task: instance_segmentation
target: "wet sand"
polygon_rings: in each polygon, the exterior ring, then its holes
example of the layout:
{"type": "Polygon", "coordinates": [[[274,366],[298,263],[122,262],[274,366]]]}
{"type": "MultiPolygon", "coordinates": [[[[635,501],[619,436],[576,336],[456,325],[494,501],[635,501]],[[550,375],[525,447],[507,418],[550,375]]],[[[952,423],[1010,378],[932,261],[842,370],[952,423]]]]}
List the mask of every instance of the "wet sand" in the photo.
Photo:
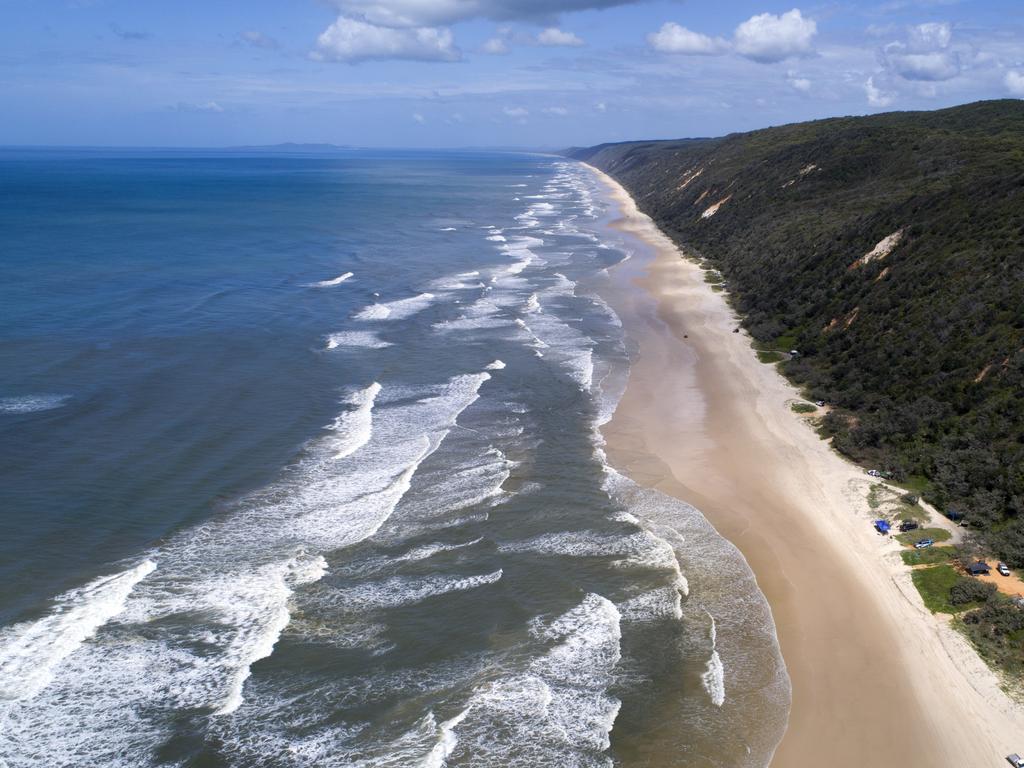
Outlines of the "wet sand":
{"type": "Polygon", "coordinates": [[[759,363],[724,296],[713,291],[697,265],[685,259],[617,183],[597,171],[623,215],[613,225],[654,256],[648,260],[631,259],[613,270],[608,295],[637,351],[626,392],[604,432],[612,465],[641,484],[667,492],[696,506],[743,552],[770,604],[793,689],[790,723],[771,765],[786,768],[818,766],[999,766],[1009,752],[1024,751],[1024,714],[1000,690],[996,679],[962,638],[925,609],[899,557],[897,544],[874,533],[864,498],[870,483],[863,471],[839,457],[789,407],[798,394],[771,366],[759,363]]]}

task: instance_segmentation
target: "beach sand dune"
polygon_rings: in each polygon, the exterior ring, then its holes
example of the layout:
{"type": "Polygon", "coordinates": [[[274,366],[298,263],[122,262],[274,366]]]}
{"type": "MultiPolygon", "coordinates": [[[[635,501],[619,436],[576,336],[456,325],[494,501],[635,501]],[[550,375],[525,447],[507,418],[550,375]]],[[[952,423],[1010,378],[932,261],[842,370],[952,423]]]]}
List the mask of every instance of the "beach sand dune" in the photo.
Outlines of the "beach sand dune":
{"type": "Polygon", "coordinates": [[[1024,717],[964,639],[924,607],[896,553],[896,544],[873,533],[864,499],[868,484],[863,472],[834,453],[788,406],[798,394],[772,367],[758,362],[724,297],[710,289],[699,266],[685,259],[617,183],[598,171],[623,215],[613,225],[654,252],[652,260],[632,259],[614,269],[608,297],[638,350],[625,396],[604,431],[612,464],[635,480],[696,505],[745,555],[770,603],[793,688],[790,724],[772,763],[781,768],[820,766],[998,766],[1007,753],[1024,750],[1024,717]]]}

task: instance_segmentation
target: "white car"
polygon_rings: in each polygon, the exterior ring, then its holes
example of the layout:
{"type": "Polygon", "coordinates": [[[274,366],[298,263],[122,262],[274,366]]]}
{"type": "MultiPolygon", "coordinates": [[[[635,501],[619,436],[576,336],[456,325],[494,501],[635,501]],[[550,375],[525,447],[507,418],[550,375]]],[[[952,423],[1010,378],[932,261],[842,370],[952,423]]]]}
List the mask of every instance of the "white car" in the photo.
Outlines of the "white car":
{"type": "Polygon", "coordinates": [[[1010,576],[1010,570],[1007,565],[1003,562],[999,562],[997,566],[998,572],[1003,576],[1010,576]]]}

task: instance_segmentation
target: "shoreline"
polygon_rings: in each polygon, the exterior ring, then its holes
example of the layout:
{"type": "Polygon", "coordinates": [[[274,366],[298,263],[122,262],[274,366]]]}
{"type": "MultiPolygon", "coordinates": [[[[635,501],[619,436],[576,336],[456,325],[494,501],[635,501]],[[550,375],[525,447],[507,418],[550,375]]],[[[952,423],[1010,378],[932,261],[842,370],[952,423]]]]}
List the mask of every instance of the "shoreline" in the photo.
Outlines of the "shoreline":
{"type": "Polygon", "coordinates": [[[724,295],[711,290],[700,267],[688,259],[635,204],[624,188],[604,173],[584,163],[607,188],[619,215],[610,225],[653,253],[639,277],[613,287],[609,298],[637,352],[623,396],[611,420],[602,428],[611,465],[641,485],[665,492],[697,507],[722,535],[742,551],[769,603],[793,689],[789,723],[771,765],[786,768],[804,768],[811,765],[999,765],[1007,754],[1024,748],[1024,712],[1000,690],[998,679],[962,636],[925,608],[898,554],[898,545],[873,533],[865,497],[872,481],[861,469],[836,454],[789,406],[801,394],[771,366],[759,362],[724,295]]]}

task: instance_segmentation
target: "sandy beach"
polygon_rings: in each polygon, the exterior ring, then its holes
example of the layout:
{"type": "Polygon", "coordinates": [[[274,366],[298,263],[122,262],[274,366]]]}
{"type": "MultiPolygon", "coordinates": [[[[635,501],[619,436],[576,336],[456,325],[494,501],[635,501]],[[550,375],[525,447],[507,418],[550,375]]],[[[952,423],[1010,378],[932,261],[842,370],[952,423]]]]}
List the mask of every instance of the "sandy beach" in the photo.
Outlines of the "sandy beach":
{"type": "Polygon", "coordinates": [[[898,544],[873,532],[866,497],[871,481],[862,470],[838,456],[789,407],[799,394],[772,366],[759,363],[725,298],[704,282],[702,269],[682,255],[614,180],[597,171],[622,213],[613,226],[634,239],[652,258],[629,260],[613,270],[609,296],[638,352],[624,397],[604,432],[612,465],[635,480],[694,504],[743,552],[771,606],[793,689],[789,727],[771,764],[780,768],[819,766],[1000,766],[1009,752],[1024,752],[1024,712],[1001,691],[998,681],[961,636],[925,609],[898,555],[898,544]]]}

